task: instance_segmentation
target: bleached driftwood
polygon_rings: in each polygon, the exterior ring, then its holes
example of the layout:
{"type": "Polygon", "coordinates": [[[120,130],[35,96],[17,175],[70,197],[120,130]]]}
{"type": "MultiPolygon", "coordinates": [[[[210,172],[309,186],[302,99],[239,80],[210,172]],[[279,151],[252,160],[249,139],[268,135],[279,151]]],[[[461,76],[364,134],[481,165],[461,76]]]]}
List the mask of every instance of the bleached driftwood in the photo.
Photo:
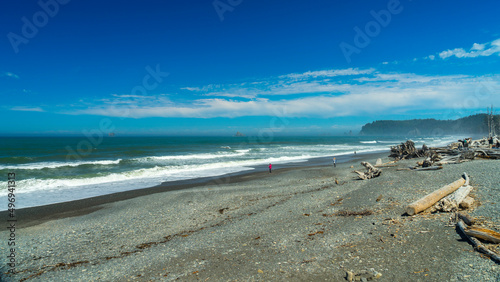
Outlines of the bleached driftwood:
{"type": "Polygon", "coordinates": [[[376,164],[375,167],[387,167],[396,166],[397,161],[391,161],[384,163],[380,164],[376,164]]]}
{"type": "Polygon", "coordinates": [[[479,150],[481,149],[475,149],[474,152],[477,157],[489,159],[500,159],[500,152],[499,150],[487,149],[479,150]]]}
{"type": "Polygon", "coordinates": [[[452,193],[459,188],[464,184],[466,180],[464,178],[460,178],[460,179],[437,190],[414,202],[408,205],[405,212],[409,215],[413,215],[422,211],[430,207],[443,198],[448,195],[452,193]]]}
{"type": "Polygon", "coordinates": [[[423,171],[434,170],[438,170],[444,168],[441,166],[431,166],[431,167],[415,168],[411,169],[414,171],[423,171]]]}
{"type": "Polygon", "coordinates": [[[363,173],[364,172],[355,171],[353,172],[357,173],[359,178],[363,180],[369,179],[380,176],[382,171],[382,170],[379,169],[374,167],[374,166],[367,162],[361,162],[361,163],[367,170],[367,171],[363,173]]]}
{"type": "Polygon", "coordinates": [[[477,239],[468,235],[467,236],[466,230],[467,228],[462,220],[458,220],[457,225],[457,227],[466,238],[471,242],[475,249],[489,256],[490,258],[498,263],[500,263],[500,255],[497,254],[488,249],[477,239]]]}
{"type": "Polygon", "coordinates": [[[447,212],[454,211],[458,210],[459,206],[473,189],[473,187],[469,185],[469,177],[465,172],[463,175],[465,179],[465,184],[451,194],[442,199],[436,203],[433,207],[433,211],[442,211],[447,212]]]}
{"type": "Polygon", "coordinates": [[[468,196],[459,204],[459,206],[460,208],[465,209],[471,208],[474,203],[475,200],[472,197],[468,196]]]}

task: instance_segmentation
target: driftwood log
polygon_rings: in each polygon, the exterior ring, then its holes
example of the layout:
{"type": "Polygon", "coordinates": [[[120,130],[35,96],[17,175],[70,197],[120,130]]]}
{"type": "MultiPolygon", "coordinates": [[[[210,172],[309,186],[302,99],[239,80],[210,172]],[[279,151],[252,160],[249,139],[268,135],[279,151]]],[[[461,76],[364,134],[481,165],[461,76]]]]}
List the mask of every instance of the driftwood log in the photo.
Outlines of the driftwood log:
{"type": "Polygon", "coordinates": [[[355,171],[353,172],[357,173],[359,178],[363,180],[369,179],[380,176],[382,172],[382,170],[375,167],[369,163],[367,162],[361,162],[361,166],[362,164],[366,169],[368,171],[364,172],[355,171]]]}
{"type": "Polygon", "coordinates": [[[438,170],[444,168],[441,166],[432,166],[428,167],[418,168],[413,168],[410,170],[417,171],[423,171],[434,170],[438,170]]]}
{"type": "Polygon", "coordinates": [[[466,232],[467,228],[462,220],[458,220],[458,221],[456,225],[458,230],[471,242],[475,249],[489,256],[490,258],[498,263],[500,263],[500,255],[497,254],[487,248],[477,239],[473,237],[470,237],[466,232]]]}
{"type": "Polygon", "coordinates": [[[465,233],[469,236],[472,236],[489,242],[496,243],[494,244],[500,243],[500,233],[497,232],[486,228],[476,227],[470,227],[465,229],[465,233]]]}
{"type": "Polygon", "coordinates": [[[397,166],[396,162],[398,161],[390,161],[385,163],[379,164],[377,164],[374,166],[379,168],[382,167],[390,167],[397,166]]]}
{"type": "Polygon", "coordinates": [[[464,184],[466,180],[464,178],[460,178],[460,179],[437,190],[414,202],[407,206],[406,211],[407,215],[413,215],[418,213],[430,207],[443,198],[448,195],[452,193],[459,188],[464,184]]]}
{"type": "Polygon", "coordinates": [[[468,195],[472,191],[473,187],[469,185],[469,177],[465,172],[463,175],[465,179],[465,184],[451,194],[440,200],[432,207],[432,211],[440,211],[449,212],[458,210],[460,205],[468,195]]]}

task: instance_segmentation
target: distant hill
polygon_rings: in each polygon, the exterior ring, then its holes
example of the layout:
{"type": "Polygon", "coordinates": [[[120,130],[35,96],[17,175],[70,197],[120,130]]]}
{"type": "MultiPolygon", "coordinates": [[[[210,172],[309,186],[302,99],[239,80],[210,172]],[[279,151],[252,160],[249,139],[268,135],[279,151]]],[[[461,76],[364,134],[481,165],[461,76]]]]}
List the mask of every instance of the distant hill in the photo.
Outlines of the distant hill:
{"type": "MultiPolygon", "coordinates": [[[[360,135],[383,135],[406,136],[420,136],[443,135],[469,134],[478,135],[488,135],[487,114],[477,114],[455,120],[418,119],[408,120],[381,120],[365,124],[360,131],[360,135]]],[[[496,130],[498,135],[500,132],[500,115],[495,115],[496,130]]]]}

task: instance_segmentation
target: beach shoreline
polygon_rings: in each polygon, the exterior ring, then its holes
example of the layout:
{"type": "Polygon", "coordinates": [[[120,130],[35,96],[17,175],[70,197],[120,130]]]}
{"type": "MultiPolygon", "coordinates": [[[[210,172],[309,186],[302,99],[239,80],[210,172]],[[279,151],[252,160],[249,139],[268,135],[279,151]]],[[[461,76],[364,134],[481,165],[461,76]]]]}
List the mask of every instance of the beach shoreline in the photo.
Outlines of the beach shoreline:
{"type": "MultiPolygon", "coordinates": [[[[368,180],[359,180],[352,170],[364,170],[359,161],[374,163],[380,157],[384,162],[389,160],[386,152],[367,155],[358,154],[350,161],[339,161],[334,169],[331,158],[322,159],[323,165],[300,166],[278,169],[269,174],[264,167],[257,172],[192,184],[164,193],[155,193],[149,188],[144,190],[145,195],[128,198],[99,204],[88,201],[81,204],[82,209],[70,210],[73,214],[53,209],[51,217],[37,219],[35,211],[41,207],[33,209],[32,215],[19,216],[19,222],[33,220],[15,233],[19,242],[17,275],[3,276],[4,280],[15,281],[23,279],[81,281],[97,280],[180,281],[203,280],[231,281],[235,280],[300,281],[308,280],[344,281],[347,271],[359,272],[373,268],[382,275],[380,281],[485,281],[498,279],[498,265],[478,253],[449,226],[451,213],[404,215],[407,204],[459,178],[464,171],[469,174],[474,190],[473,195],[480,204],[471,214],[493,224],[500,222],[498,183],[494,173],[499,162],[493,160],[479,160],[444,166],[442,170],[422,172],[397,170],[415,165],[416,159],[399,161],[394,167],[385,167],[381,176],[368,180]]],[[[0,236],[7,237],[6,231],[1,231],[0,236]]],[[[2,252],[8,247],[1,244],[2,252]]]]}
{"type": "MultiPolygon", "coordinates": [[[[253,169],[218,176],[194,178],[189,179],[165,182],[156,186],[125,191],[102,195],[94,197],[40,206],[22,208],[16,210],[17,216],[23,220],[18,222],[18,228],[22,228],[39,224],[52,220],[88,214],[100,209],[102,205],[152,194],[195,188],[201,186],[220,184],[233,184],[265,176],[268,174],[267,165],[250,167],[253,169]]],[[[286,171],[308,167],[327,167],[333,164],[332,157],[318,157],[299,162],[292,162],[274,165],[273,173],[278,174],[286,171]]],[[[386,151],[357,153],[340,155],[336,157],[338,164],[347,162],[351,163],[372,156],[384,157],[388,154],[388,150],[386,151]]],[[[0,218],[7,218],[8,210],[0,211],[0,218]]]]}

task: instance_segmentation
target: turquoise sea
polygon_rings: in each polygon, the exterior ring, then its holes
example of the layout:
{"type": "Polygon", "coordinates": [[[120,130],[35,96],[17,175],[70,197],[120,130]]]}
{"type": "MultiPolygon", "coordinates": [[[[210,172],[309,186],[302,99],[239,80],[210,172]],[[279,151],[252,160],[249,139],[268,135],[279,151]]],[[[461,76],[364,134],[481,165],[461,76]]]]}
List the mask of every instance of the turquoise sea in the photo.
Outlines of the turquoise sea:
{"type": "MultiPolygon", "coordinates": [[[[407,139],[406,137],[375,137],[353,136],[319,137],[257,137],[86,137],[0,137],[0,175],[4,175],[4,184],[0,186],[0,203],[7,203],[7,173],[12,172],[16,174],[17,185],[16,190],[17,208],[36,206],[85,198],[106,194],[154,186],[164,182],[210,176],[216,176],[236,172],[251,171],[260,166],[266,166],[271,162],[276,169],[280,164],[294,162],[303,162],[312,158],[337,156],[358,153],[382,151],[407,139]]],[[[457,139],[449,136],[434,137],[413,139],[417,145],[425,144],[431,146],[443,145],[457,139]]],[[[7,205],[0,205],[0,210],[5,210],[7,205]]]]}

